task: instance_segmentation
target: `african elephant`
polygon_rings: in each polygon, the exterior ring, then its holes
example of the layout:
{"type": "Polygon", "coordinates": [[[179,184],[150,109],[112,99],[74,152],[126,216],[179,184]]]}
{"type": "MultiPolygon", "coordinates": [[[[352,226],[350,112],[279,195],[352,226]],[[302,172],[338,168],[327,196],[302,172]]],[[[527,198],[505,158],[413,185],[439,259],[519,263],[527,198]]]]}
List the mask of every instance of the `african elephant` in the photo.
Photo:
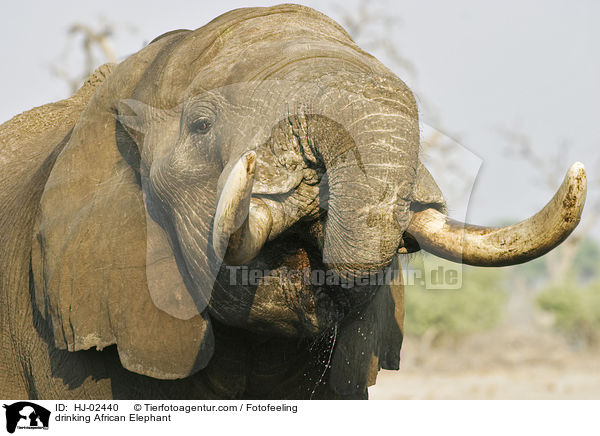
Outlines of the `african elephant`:
{"type": "Polygon", "coordinates": [[[0,302],[1,306],[0,387],[2,397],[72,399],[140,398],[365,398],[380,368],[397,369],[402,338],[403,292],[401,280],[373,281],[371,277],[398,267],[398,255],[421,249],[455,261],[486,266],[512,265],[542,255],[565,239],[579,221],[585,197],[585,173],[581,164],[574,164],[554,199],[538,214],[520,224],[496,229],[464,225],[446,218],[443,195],[419,159],[419,127],[416,100],[405,84],[372,56],[360,49],[337,23],[312,9],[294,5],[232,10],[195,31],[179,30],[164,34],[118,65],[102,65],[73,97],[20,114],[0,127],[0,302]],[[328,280],[316,282],[292,271],[326,272],[328,280]]]}

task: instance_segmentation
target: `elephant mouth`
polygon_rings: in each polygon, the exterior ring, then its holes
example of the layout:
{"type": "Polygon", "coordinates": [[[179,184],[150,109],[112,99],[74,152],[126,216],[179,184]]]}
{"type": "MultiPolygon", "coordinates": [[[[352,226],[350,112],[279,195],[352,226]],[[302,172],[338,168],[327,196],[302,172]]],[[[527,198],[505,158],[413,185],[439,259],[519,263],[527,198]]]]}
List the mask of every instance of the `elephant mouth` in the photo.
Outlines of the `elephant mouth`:
{"type": "Polygon", "coordinates": [[[385,274],[375,275],[365,282],[344,279],[323,263],[321,250],[303,238],[299,229],[294,229],[265,244],[259,254],[247,264],[242,266],[222,265],[213,293],[209,309],[212,315],[224,323],[250,330],[256,333],[287,337],[312,337],[343,321],[352,313],[365,306],[371,301],[377,290],[386,280],[385,274]]]}

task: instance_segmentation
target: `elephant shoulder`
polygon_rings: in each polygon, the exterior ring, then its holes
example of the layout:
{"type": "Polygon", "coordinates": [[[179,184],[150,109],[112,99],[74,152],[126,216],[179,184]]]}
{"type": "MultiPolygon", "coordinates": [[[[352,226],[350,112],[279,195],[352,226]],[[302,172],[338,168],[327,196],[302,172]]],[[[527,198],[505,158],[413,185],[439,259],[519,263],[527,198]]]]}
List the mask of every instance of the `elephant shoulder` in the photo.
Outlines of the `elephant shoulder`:
{"type": "MultiPolygon", "coordinates": [[[[69,98],[39,106],[15,116],[0,126],[0,166],[11,165],[17,162],[21,162],[25,159],[33,163],[39,157],[45,158],[50,151],[66,137],[77,121],[80,113],[96,90],[110,74],[114,70],[115,64],[104,64],[91,74],[78,91],[69,98]]],[[[11,168],[11,174],[15,172],[16,168],[11,168]]]]}

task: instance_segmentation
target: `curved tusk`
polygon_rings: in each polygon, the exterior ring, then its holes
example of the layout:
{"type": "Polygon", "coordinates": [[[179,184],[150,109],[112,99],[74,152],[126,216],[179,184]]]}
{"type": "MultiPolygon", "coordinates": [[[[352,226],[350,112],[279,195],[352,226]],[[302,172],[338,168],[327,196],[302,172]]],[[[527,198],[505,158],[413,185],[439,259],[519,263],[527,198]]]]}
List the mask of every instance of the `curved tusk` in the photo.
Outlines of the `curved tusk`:
{"type": "Polygon", "coordinates": [[[421,248],[440,257],[453,261],[478,266],[504,266],[522,263],[541,256],[557,246],[566,239],[579,223],[585,202],[587,182],[585,170],[583,164],[576,162],[570,167],[560,188],[547,205],[539,212],[528,219],[514,225],[496,228],[473,226],[452,220],[435,209],[427,209],[414,214],[406,232],[416,240],[421,248]]]}
{"type": "Polygon", "coordinates": [[[252,188],[256,167],[256,153],[252,151],[243,155],[233,167],[225,183],[218,202],[214,220],[212,242],[213,249],[218,259],[223,259],[228,265],[242,265],[253,259],[261,249],[268,237],[272,226],[272,218],[269,210],[262,200],[251,198],[252,188]]]}

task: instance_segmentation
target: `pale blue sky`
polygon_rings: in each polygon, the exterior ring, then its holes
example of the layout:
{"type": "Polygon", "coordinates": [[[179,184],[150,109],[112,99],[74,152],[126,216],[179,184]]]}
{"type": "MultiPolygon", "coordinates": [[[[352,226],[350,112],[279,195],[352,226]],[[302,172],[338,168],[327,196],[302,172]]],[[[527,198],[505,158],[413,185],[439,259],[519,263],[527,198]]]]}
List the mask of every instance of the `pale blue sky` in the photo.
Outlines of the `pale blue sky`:
{"type": "MultiPolygon", "coordinates": [[[[475,185],[468,213],[469,219],[480,224],[491,224],[505,218],[522,219],[539,209],[552,194],[536,183],[536,174],[530,165],[505,158],[502,151],[505,142],[496,131],[500,127],[517,127],[528,134],[536,150],[556,151],[561,143],[567,142],[560,160],[565,162],[560,174],[555,175],[557,187],[571,161],[580,160],[587,166],[589,178],[597,181],[590,186],[589,197],[594,197],[598,179],[592,168],[598,168],[600,144],[600,25],[600,1],[504,1],[495,3],[475,1],[420,1],[382,2],[384,10],[401,17],[390,37],[401,53],[413,63],[417,72],[416,77],[402,77],[416,92],[418,97],[432,103],[446,133],[460,137],[460,142],[483,160],[483,164],[475,185]]],[[[99,1],[91,2],[59,0],[50,2],[4,2],[0,7],[3,24],[0,30],[3,66],[0,70],[0,123],[25,109],[65,97],[68,91],[63,82],[50,74],[48,64],[57,58],[65,46],[67,28],[74,22],[96,23],[101,15],[120,26],[115,48],[120,55],[132,54],[157,35],[176,28],[197,28],[223,12],[238,7],[278,4],[271,1],[247,1],[192,2],[176,0],[162,1],[99,1]],[[131,24],[139,30],[132,34],[125,29],[131,24]]],[[[315,8],[338,20],[339,11],[334,2],[305,1],[299,2],[315,8]]],[[[433,119],[434,114],[424,107],[421,114],[424,122],[433,119]]],[[[353,11],[353,2],[347,2],[346,10],[353,11]]]]}

